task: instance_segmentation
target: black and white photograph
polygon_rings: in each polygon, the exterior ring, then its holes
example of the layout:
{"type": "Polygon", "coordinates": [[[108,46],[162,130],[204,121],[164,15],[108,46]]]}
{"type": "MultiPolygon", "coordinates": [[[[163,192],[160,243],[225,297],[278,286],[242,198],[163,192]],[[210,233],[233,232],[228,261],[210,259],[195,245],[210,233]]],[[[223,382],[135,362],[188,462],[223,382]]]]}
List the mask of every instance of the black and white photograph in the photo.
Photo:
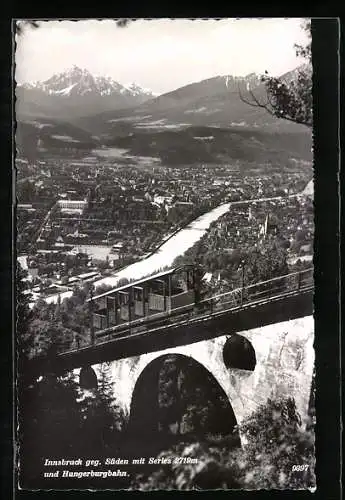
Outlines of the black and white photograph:
{"type": "Polygon", "coordinates": [[[314,246],[314,212],[312,50],[311,19],[305,18],[111,19],[14,20],[14,32],[16,288],[16,335],[18,408],[17,481],[20,490],[305,490],[316,491],[315,457],[314,246]]]}

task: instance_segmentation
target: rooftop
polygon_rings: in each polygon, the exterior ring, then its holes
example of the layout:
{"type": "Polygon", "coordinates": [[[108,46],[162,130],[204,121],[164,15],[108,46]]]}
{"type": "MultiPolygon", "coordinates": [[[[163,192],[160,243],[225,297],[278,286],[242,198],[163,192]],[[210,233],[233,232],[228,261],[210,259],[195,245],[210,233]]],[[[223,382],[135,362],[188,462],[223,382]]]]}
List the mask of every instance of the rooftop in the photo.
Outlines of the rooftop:
{"type": "MultiPolygon", "coordinates": [[[[127,284],[117,288],[112,289],[108,291],[93,297],[92,301],[93,300],[98,299],[104,296],[106,296],[112,293],[124,290],[128,288],[134,287],[139,285],[142,283],[160,278],[166,276],[173,274],[177,271],[196,267],[195,266],[186,264],[186,265],[181,266],[174,268],[149,276],[142,278],[141,279],[127,284]]],[[[91,299],[87,299],[88,303],[91,299]]]]}

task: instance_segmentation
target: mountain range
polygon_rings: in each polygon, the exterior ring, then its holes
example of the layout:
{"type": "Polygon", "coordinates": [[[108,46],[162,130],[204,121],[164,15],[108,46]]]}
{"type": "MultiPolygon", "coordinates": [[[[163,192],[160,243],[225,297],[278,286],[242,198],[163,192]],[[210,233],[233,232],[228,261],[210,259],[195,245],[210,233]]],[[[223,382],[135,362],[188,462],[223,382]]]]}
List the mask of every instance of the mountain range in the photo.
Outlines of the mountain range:
{"type": "Polygon", "coordinates": [[[137,106],[130,108],[116,110],[112,109],[91,117],[86,115],[77,119],[75,124],[99,135],[103,134],[107,137],[137,132],[182,129],[190,126],[231,127],[266,130],[275,132],[279,130],[287,132],[305,132],[305,127],[274,117],[261,108],[249,105],[241,99],[240,94],[251,100],[247,90],[251,89],[257,98],[263,102],[267,98],[265,87],[260,78],[255,73],[244,77],[236,77],[228,75],[214,77],[203,81],[193,83],[148,100],[137,106]]]}
{"type": "MultiPolygon", "coordinates": [[[[187,158],[191,161],[227,161],[231,158],[255,160],[256,154],[264,160],[266,149],[271,151],[275,159],[282,156],[281,152],[291,152],[296,158],[311,160],[311,133],[308,128],[273,116],[261,108],[249,105],[242,100],[240,94],[250,99],[248,91],[252,90],[256,97],[262,101],[266,98],[266,90],[258,75],[252,74],[242,77],[223,75],[192,83],[170,92],[157,96],[136,84],[125,86],[108,77],[95,77],[88,71],[75,66],[66,72],[54,75],[46,81],[33,84],[18,85],[16,89],[17,147],[28,149],[34,157],[38,141],[47,149],[56,151],[79,149],[89,150],[103,145],[127,149],[133,155],[158,157],[169,163],[185,163],[187,158]],[[212,137],[211,142],[199,137],[212,137]]],[[[295,79],[298,69],[282,76],[286,80],[295,79]]]]}
{"type": "MultiPolygon", "coordinates": [[[[237,77],[229,75],[218,76],[190,84],[159,96],[135,83],[124,86],[110,77],[92,75],[88,70],[74,66],[65,72],[54,75],[44,82],[27,83],[16,87],[16,117],[21,120],[40,118],[48,118],[70,122],[98,135],[104,133],[114,134],[118,128],[125,129],[163,129],[195,125],[200,126],[229,126],[270,128],[296,131],[299,127],[269,115],[265,110],[250,106],[241,100],[240,92],[248,98],[249,87],[260,100],[264,100],[266,95],[264,86],[259,76],[253,73],[243,77],[237,77]]],[[[296,74],[297,69],[282,76],[286,80],[292,80],[296,74]]]]}
{"type": "Polygon", "coordinates": [[[87,70],[75,66],[62,73],[56,74],[44,82],[25,83],[16,87],[16,112],[19,117],[45,117],[65,119],[69,120],[84,113],[91,115],[105,110],[132,107],[139,104],[155,96],[152,92],[134,83],[127,85],[122,85],[110,77],[102,76],[94,76],[87,70]]]}

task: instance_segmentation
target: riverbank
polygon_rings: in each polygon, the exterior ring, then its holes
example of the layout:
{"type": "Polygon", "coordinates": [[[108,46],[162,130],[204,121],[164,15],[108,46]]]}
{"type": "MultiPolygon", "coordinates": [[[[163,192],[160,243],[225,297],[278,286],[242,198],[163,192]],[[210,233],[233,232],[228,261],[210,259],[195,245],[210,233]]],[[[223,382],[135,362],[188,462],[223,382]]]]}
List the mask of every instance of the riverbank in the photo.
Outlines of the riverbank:
{"type": "MultiPolygon", "coordinates": [[[[146,258],[117,271],[111,276],[105,277],[93,283],[96,288],[101,285],[111,286],[115,288],[120,279],[134,280],[138,280],[144,277],[155,273],[166,267],[170,267],[176,258],[182,255],[204,235],[211,224],[218,219],[228,211],[232,205],[247,205],[251,203],[282,199],[286,197],[278,196],[276,197],[270,197],[246,200],[224,203],[213,209],[205,214],[200,216],[192,222],[162,243],[158,250],[146,258]]],[[[71,291],[60,294],[53,295],[45,299],[47,303],[56,303],[60,295],[62,300],[71,296],[74,293],[71,291]]],[[[299,196],[299,194],[296,194],[287,196],[292,197],[299,196]]],[[[34,297],[35,301],[39,297],[34,297]]],[[[31,306],[35,305],[32,302],[31,306]]]]}
{"type": "MultiPolygon", "coordinates": [[[[203,213],[202,213],[194,219],[190,218],[186,221],[177,226],[173,231],[165,235],[163,239],[161,241],[145,258],[146,259],[154,254],[159,251],[160,248],[180,231],[185,229],[196,220],[201,217],[207,213],[209,213],[204,211],[203,213]]],[[[213,207],[216,208],[218,207],[213,207]]]]}
{"type": "MultiPolygon", "coordinates": [[[[230,202],[219,206],[199,217],[190,223],[184,228],[179,230],[174,234],[169,237],[159,246],[157,250],[146,258],[138,261],[122,269],[117,271],[111,276],[102,278],[93,283],[96,288],[101,285],[105,285],[115,287],[120,279],[125,278],[129,280],[137,280],[143,277],[154,273],[167,266],[171,266],[176,257],[183,254],[203,236],[212,222],[213,222],[229,210],[230,202]]],[[[55,294],[45,299],[47,303],[56,303],[60,294],[55,294]]],[[[60,293],[61,300],[71,296],[73,292],[60,293]]],[[[35,305],[32,302],[31,306],[35,305]]]]}

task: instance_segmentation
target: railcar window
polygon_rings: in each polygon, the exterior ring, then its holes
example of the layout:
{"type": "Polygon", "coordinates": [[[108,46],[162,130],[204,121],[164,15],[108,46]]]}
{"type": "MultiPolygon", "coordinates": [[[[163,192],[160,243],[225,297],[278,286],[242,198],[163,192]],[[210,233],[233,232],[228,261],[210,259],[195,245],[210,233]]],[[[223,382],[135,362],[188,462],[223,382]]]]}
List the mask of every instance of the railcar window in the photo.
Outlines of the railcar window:
{"type": "Polygon", "coordinates": [[[108,308],[114,308],[115,306],[115,299],[113,297],[109,297],[108,296],[107,301],[108,308]]]}
{"type": "Polygon", "coordinates": [[[134,289],[134,300],[139,301],[143,301],[143,290],[141,289],[134,289]]]}
{"type": "Polygon", "coordinates": [[[150,293],[157,294],[163,294],[163,284],[164,283],[156,281],[158,282],[153,282],[150,287],[150,293]]]}
{"type": "Polygon", "coordinates": [[[119,295],[119,304],[122,305],[127,305],[129,301],[129,295],[128,293],[120,292],[119,295]]]}

